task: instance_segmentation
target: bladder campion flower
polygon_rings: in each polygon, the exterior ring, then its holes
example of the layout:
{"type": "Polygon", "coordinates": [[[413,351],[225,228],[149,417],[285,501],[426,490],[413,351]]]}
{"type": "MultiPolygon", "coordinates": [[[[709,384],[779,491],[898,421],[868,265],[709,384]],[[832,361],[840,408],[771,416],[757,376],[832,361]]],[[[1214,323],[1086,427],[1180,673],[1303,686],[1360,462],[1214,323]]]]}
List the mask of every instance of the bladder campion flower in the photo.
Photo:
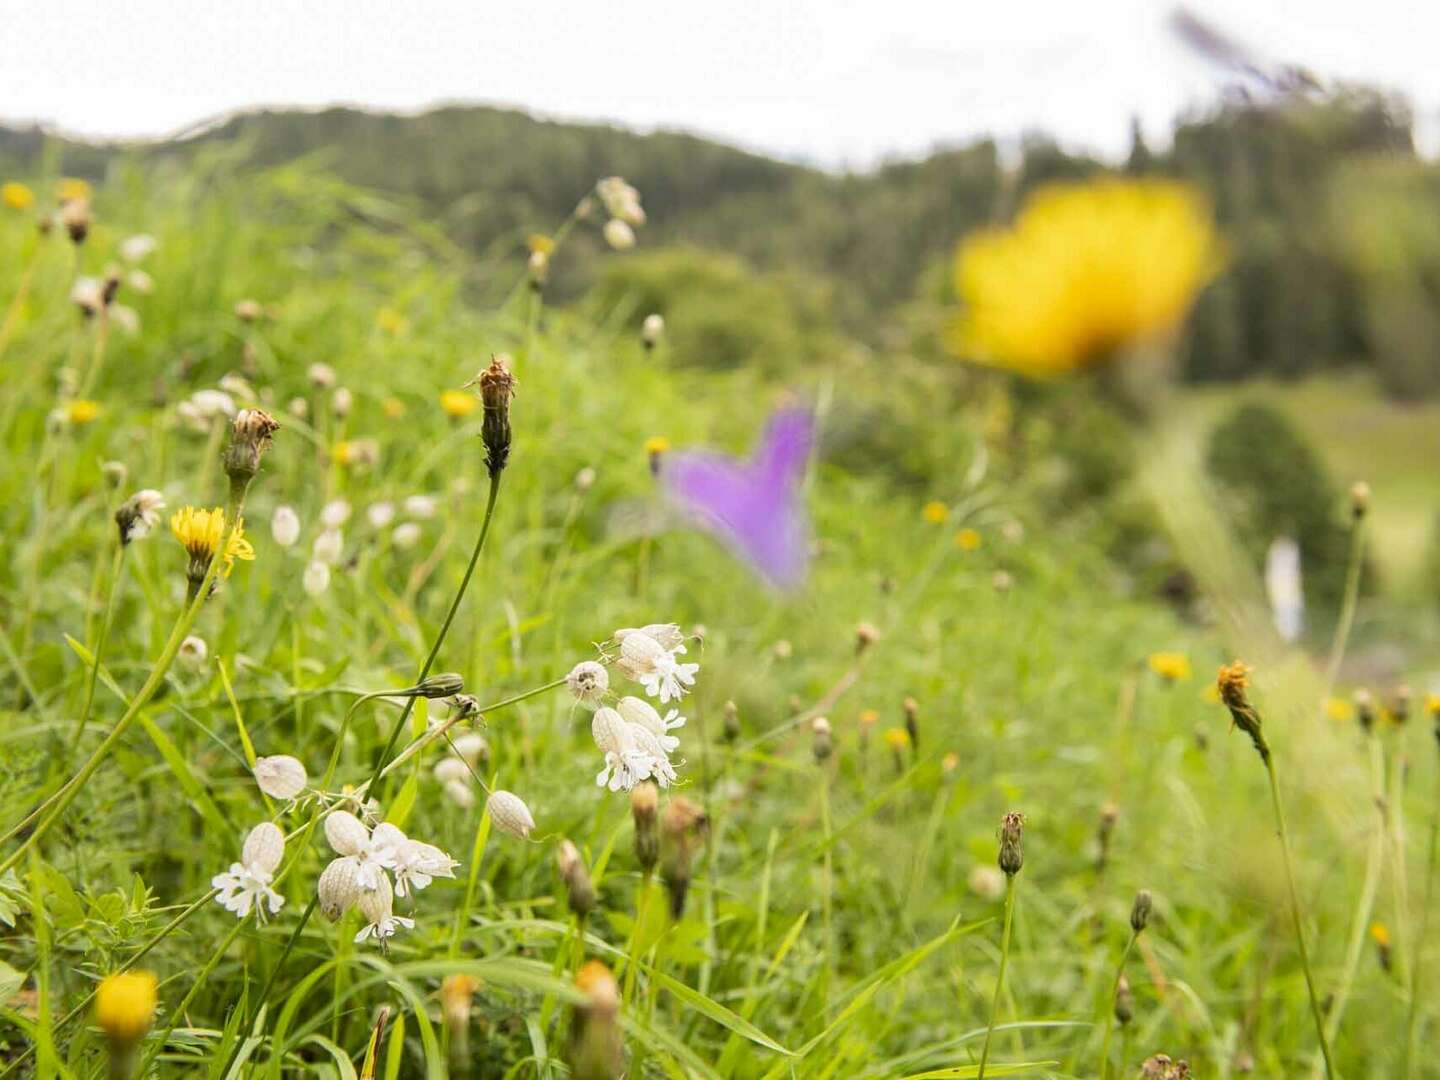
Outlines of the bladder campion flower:
{"type": "Polygon", "coordinates": [[[293,799],[306,788],[308,777],[304,765],[295,757],[288,755],[275,755],[257,758],[253,770],[257,784],[263,793],[277,799],[293,799]]]}
{"type": "Polygon", "coordinates": [[[1149,655],[1147,662],[1151,671],[1167,682],[1172,683],[1188,679],[1191,675],[1191,667],[1187,657],[1183,654],[1172,652],[1158,652],[1149,655]]]}
{"type": "Polygon", "coordinates": [[[609,687],[608,673],[604,666],[594,661],[582,661],[574,666],[566,677],[567,689],[576,700],[586,703],[595,703],[601,700],[609,687]]]}
{"type": "Polygon", "coordinates": [[[1129,348],[1167,340],[1187,315],[1198,293],[1219,271],[1223,254],[1203,198],[1189,186],[1162,179],[1110,179],[1044,186],[1029,198],[1010,227],[979,230],[962,242],[955,263],[955,287],[965,309],[951,341],[955,351],[964,357],[1038,377],[1056,375],[1101,364],[1129,348]]]}
{"type": "Polygon", "coordinates": [[[508,791],[496,790],[487,799],[487,807],[495,827],[503,832],[521,839],[526,839],[536,826],[534,819],[528,807],[519,797],[508,791]]]}
{"type": "Polygon", "coordinates": [[[244,842],[240,861],[231,864],[228,871],[215,875],[210,882],[217,891],[216,901],[240,918],[246,917],[253,909],[258,919],[263,921],[267,908],[270,914],[278,913],[285,900],[269,886],[283,858],[285,841],[282,831],[272,822],[262,822],[251,830],[244,842]]]}

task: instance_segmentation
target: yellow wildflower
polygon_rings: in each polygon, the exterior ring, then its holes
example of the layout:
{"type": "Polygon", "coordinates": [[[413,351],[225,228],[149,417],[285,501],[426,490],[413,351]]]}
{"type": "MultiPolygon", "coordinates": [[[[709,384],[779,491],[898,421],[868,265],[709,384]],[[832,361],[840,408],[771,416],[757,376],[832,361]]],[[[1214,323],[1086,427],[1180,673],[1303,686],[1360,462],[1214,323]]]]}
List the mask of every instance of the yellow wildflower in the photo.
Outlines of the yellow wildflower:
{"type": "Polygon", "coordinates": [[[955,546],[964,551],[971,552],[978,550],[982,545],[982,536],[977,530],[968,527],[960,530],[956,533],[954,540],[955,546]]]}
{"type": "Polygon", "coordinates": [[[56,201],[62,204],[74,202],[79,203],[88,202],[91,198],[92,190],[90,184],[83,179],[68,177],[60,180],[56,187],[56,201]]]}
{"type": "Polygon", "coordinates": [[[1332,697],[1326,700],[1325,707],[1326,714],[1329,718],[1338,722],[1347,722],[1355,718],[1355,706],[1347,699],[1332,697]]]}
{"type": "Polygon", "coordinates": [[[922,509],[922,517],[927,523],[936,524],[942,523],[949,517],[949,509],[946,504],[937,500],[933,500],[926,503],[922,509]]]}
{"type": "Polygon", "coordinates": [[[243,518],[237,521],[233,531],[226,540],[225,511],[221,508],[206,510],[188,506],[177,511],[172,517],[170,523],[172,533],[189,554],[191,560],[188,575],[194,582],[203,579],[212,561],[224,542],[224,550],[221,555],[225,565],[223,576],[230,576],[236,560],[253,561],[255,549],[243,536],[243,518]]]}
{"type": "Polygon", "coordinates": [[[671,446],[669,439],[663,436],[652,436],[645,441],[644,445],[644,449],[647,455],[654,456],[662,454],[669,450],[671,446]]]}
{"type": "Polygon", "coordinates": [[[148,1031],[153,1022],[157,1001],[157,978],[153,973],[146,971],[133,971],[108,975],[98,986],[94,1001],[94,1016],[97,1024],[114,1043],[133,1044],[148,1031]]]}
{"type": "Polygon", "coordinates": [[[527,246],[530,252],[546,256],[553,254],[555,247],[555,241],[547,235],[537,233],[527,236],[527,246]]]}
{"type": "Polygon", "coordinates": [[[1148,665],[1153,672],[1168,682],[1175,682],[1187,679],[1191,676],[1191,666],[1185,654],[1170,652],[1158,652],[1150,655],[1147,659],[1148,665]]]}
{"type": "Polygon", "coordinates": [[[403,402],[396,398],[392,397],[386,397],[382,403],[382,410],[388,419],[398,419],[404,416],[406,408],[403,402]]]}
{"type": "Polygon", "coordinates": [[[479,399],[472,394],[461,390],[447,389],[440,394],[440,404],[443,411],[451,418],[458,419],[468,416],[475,411],[479,404],[479,399]]]}
{"type": "Polygon", "coordinates": [[[101,407],[98,402],[88,399],[74,399],[65,404],[65,415],[68,422],[75,425],[83,425],[92,422],[100,415],[101,407]]]}
{"type": "Polygon", "coordinates": [[[0,186],[0,199],[6,207],[19,211],[27,211],[34,205],[35,197],[31,188],[23,183],[11,181],[0,186]]]}
{"type": "Polygon", "coordinates": [[[1425,707],[1428,714],[1433,718],[1440,719],[1440,694],[1434,693],[1430,693],[1426,695],[1425,703],[1425,707]]]}
{"type": "Polygon", "coordinates": [[[408,327],[408,321],[402,313],[393,307],[382,307],[376,313],[376,325],[379,330],[392,336],[401,334],[408,327]]]}
{"type": "Polygon", "coordinates": [[[1373,922],[1369,928],[1369,932],[1370,936],[1377,946],[1383,949],[1389,948],[1391,941],[1390,934],[1387,927],[1383,923],[1377,922],[1373,922]]]}
{"type": "Polygon", "coordinates": [[[884,734],[885,742],[890,748],[898,753],[907,749],[911,743],[910,735],[904,728],[898,727],[887,728],[884,734]]]}
{"type": "Polygon", "coordinates": [[[1222,264],[1221,247],[1204,200],[1189,186],[1166,180],[1102,179],[1083,183],[1048,185],[1032,194],[1010,227],[979,230],[962,242],[955,261],[955,287],[965,309],[952,339],[953,348],[963,357],[1037,377],[1057,375],[1103,362],[1130,347],[1168,339],[1187,315],[1199,291],[1216,275],[1222,264]]]}

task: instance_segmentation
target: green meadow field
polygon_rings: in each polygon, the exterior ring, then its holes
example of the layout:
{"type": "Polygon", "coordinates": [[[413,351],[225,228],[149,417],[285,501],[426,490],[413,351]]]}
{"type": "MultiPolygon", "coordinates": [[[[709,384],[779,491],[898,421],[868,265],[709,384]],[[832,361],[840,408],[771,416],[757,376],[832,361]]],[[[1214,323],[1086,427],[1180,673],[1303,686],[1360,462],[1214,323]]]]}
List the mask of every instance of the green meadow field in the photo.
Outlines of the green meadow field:
{"type": "Polygon", "coordinates": [[[648,345],[641,328],[653,305],[623,267],[646,252],[602,251],[599,219],[534,221],[555,274],[583,242],[602,286],[551,304],[519,236],[480,257],[408,202],[339,180],[320,165],[242,171],[116,168],[96,191],[84,243],[36,227],[56,177],[26,175],[41,205],[0,211],[0,449],[0,1076],[876,1078],[1324,1076],[1316,1009],[1339,1077],[1439,1076],[1432,890],[1440,766],[1427,700],[1435,605],[1420,598],[1437,499],[1438,408],[1388,405],[1362,376],[1184,391],[1166,400],[1176,423],[1127,415],[1078,382],[1029,388],[1008,374],[966,366],[933,347],[944,313],[926,315],[905,344],[837,347],[817,363],[707,364],[701,332],[735,318],[734,293],[697,283],[648,345]],[[1239,399],[1273,402],[1314,443],[1331,476],[1335,528],[1361,534],[1377,575],[1361,591],[1352,642],[1372,660],[1362,673],[1333,648],[1336,612],[1322,608],[1294,646],[1275,635],[1252,557],[1198,460],[1209,429],[1239,399]],[[811,522],[809,575],[796,590],[772,590],[723,544],[677,517],[655,475],[693,446],[746,455],[777,406],[810,408],[817,435],[801,486],[811,522]],[[675,623],[698,670],[671,735],[676,779],[654,802],[597,784],[596,711],[565,680],[581,661],[603,662],[610,696],[645,695],[616,630],[675,623]],[[426,888],[332,906],[321,877],[334,859],[360,866],[385,826],[447,853],[426,888]],[[197,570],[169,522],[183,507],[230,509],[197,570]],[[1288,826],[1289,878],[1265,767],[1242,722],[1260,716],[1288,826]],[[1238,658],[1253,666],[1245,714],[1216,696],[1215,672],[1238,658]],[[236,915],[217,876],[244,870],[258,905],[236,915]],[[263,779],[277,756],[304,766],[300,788],[263,779]],[[256,408],[274,416],[273,442],[241,431],[256,408]],[[1135,469],[1100,485],[1111,441],[1135,469]],[[1344,492],[1361,478],[1372,488],[1358,527],[1344,492]],[[108,278],[112,299],[71,294],[78,277],[108,278]],[[493,464],[500,405],[512,432],[504,468],[493,464]],[[122,544],[117,509],[154,523],[122,544]],[[495,388],[495,357],[514,380],[513,399],[495,388]],[[354,812],[361,840],[331,824],[354,812]]]}

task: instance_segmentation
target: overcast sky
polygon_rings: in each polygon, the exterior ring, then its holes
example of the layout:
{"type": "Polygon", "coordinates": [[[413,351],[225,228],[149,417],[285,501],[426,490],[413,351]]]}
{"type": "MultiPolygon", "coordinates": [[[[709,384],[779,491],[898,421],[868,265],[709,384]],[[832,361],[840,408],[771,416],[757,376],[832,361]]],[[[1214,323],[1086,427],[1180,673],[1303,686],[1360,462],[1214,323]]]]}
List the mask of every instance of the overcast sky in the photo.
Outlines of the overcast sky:
{"type": "MultiPolygon", "coordinates": [[[[106,136],[158,136],[230,110],[259,106],[347,103],[411,111],[441,101],[468,100],[525,107],[546,115],[682,128],[767,152],[829,165],[861,165],[990,132],[1007,139],[1036,128],[1054,133],[1069,147],[1123,153],[1132,114],[1157,138],[1182,107],[1213,100],[1222,75],[1179,45],[1166,28],[1171,4],[1149,0],[665,0],[428,3],[423,0],[47,0],[15,7],[0,38],[0,119],[46,121],[70,132],[106,136]]],[[[1194,9],[1271,60],[1297,62],[1325,76],[1368,81],[1409,94],[1418,108],[1426,147],[1433,150],[1440,112],[1440,4],[1410,0],[1206,0],[1194,9]]]]}

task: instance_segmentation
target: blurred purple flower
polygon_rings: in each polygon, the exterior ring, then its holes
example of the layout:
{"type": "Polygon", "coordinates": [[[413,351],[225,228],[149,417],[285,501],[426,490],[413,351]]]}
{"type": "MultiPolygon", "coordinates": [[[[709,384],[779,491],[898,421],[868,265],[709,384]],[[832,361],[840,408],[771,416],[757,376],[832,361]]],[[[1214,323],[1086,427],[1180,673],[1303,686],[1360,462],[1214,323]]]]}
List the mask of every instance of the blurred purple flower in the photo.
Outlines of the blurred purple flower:
{"type": "Polygon", "coordinates": [[[670,497],[694,523],[715,535],[748,563],[769,583],[784,590],[796,587],[804,580],[808,563],[809,525],[800,497],[800,487],[813,443],[813,417],[806,408],[785,408],[773,413],[750,459],[742,462],[713,452],[688,451],[666,456],[660,477],[670,497]]]}

